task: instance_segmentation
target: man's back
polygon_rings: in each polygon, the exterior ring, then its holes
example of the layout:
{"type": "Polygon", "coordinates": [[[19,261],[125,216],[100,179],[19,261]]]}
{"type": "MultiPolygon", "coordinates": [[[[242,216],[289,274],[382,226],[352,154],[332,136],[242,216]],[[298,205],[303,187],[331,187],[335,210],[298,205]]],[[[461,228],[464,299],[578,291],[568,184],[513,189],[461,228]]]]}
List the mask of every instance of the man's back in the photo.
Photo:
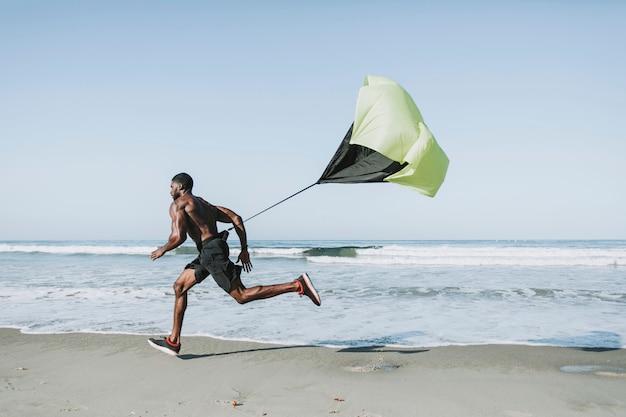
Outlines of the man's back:
{"type": "Polygon", "coordinates": [[[174,201],[175,210],[179,210],[185,213],[187,228],[187,232],[192,239],[198,244],[203,240],[210,238],[217,233],[217,229],[215,212],[215,208],[204,200],[189,193],[181,196],[174,201]]]}

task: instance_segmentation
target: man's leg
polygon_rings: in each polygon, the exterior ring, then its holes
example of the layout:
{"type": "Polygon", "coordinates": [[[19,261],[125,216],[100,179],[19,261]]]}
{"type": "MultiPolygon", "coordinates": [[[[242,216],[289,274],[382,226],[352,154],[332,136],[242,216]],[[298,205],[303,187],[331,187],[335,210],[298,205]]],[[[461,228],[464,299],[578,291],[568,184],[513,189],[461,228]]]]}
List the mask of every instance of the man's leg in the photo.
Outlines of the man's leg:
{"type": "Polygon", "coordinates": [[[176,281],[173,286],[175,294],[174,311],[173,325],[171,334],[167,338],[161,339],[149,338],[148,343],[154,348],[170,355],[177,355],[180,350],[180,337],[184,315],[187,305],[187,291],[196,284],[195,269],[185,269],[176,281]]]}
{"type": "Polygon", "coordinates": [[[290,292],[296,292],[301,295],[306,295],[317,306],[321,306],[321,300],[309,278],[308,274],[302,274],[302,276],[291,282],[287,283],[262,286],[256,286],[251,288],[247,288],[242,284],[240,276],[241,269],[237,266],[236,276],[231,283],[231,290],[229,293],[238,303],[243,304],[252,301],[269,298],[282,294],[290,292]]]}
{"type": "Polygon", "coordinates": [[[173,285],[175,296],[172,332],[169,337],[170,342],[178,344],[180,342],[180,338],[185,311],[187,307],[187,291],[196,284],[195,271],[194,269],[185,269],[173,285]]]}
{"type": "Polygon", "coordinates": [[[238,277],[231,282],[232,289],[229,293],[238,303],[243,304],[256,300],[270,298],[282,294],[290,292],[296,292],[300,290],[299,284],[295,281],[287,283],[262,286],[258,286],[247,288],[242,284],[241,279],[238,277]]]}

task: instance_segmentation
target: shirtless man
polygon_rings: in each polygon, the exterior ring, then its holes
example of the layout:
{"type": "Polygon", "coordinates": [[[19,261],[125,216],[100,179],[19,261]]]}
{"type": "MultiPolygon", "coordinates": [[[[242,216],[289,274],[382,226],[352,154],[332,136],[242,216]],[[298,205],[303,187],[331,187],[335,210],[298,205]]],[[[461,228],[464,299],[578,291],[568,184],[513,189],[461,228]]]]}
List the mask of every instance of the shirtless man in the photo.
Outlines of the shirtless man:
{"type": "Polygon", "coordinates": [[[190,288],[204,280],[207,276],[212,275],[217,284],[240,304],[271,297],[286,293],[293,292],[308,296],[316,305],[320,305],[321,301],[307,274],[303,274],[294,281],[287,283],[247,288],[241,282],[241,269],[250,272],[252,267],[248,250],[246,231],[241,217],[228,208],[213,205],[201,198],[192,194],[193,180],[188,174],[180,173],[172,178],[170,194],[174,200],[170,207],[170,216],[172,220],[172,230],[167,243],[151,253],[151,259],[155,260],[163,256],[166,252],[176,248],[184,242],[188,235],[194,241],[199,252],[199,256],[187,265],[173,285],[175,296],[173,326],[169,336],[162,339],[148,339],[150,346],[171,355],[178,355],[181,346],[180,342],[182,325],[187,303],[187,293],[190,288]],[[241,249],[237,262],[241,261],[242,266],[236,265],[229,259],[229,247],[222,233],[218,233],[217,221],[233,224],[240,241],[241,249]]]}

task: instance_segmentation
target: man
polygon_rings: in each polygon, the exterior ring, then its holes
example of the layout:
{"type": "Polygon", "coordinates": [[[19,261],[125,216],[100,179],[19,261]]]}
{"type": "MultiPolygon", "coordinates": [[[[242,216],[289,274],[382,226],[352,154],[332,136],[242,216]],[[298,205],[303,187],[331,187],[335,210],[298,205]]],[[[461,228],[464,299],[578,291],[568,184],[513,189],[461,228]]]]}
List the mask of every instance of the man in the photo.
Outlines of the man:
{"type": "Polygon", "coordinates": [[[320,298],[306,273],[295,280],[287,283],[247,288],[242,284],[240,276],[242,268],[249,273],[252,267],[248,250],[246,231],[241,217],[228,208],[215,206],[201,198],[192,194],[193,180],[187,173],[179,173],[172,180],[170,193],[174,201],[170,207],[170,216],[172,220],[172,230],[167,243],[151,253],[151,259],[155,260],[161,257],[167,252],[181,245],[188,236],[194,241],[199,252],[199,256],[187,265],[173,285],[175,296],[173,326],[169,336],[162,339],[149,339],[149,344],[160,351],[176,356],[180,350],[181,329],[187,304],[187,293],[194,285],[203,281],[210,274],[220,287],[241,304],[290,292],[297,292],[301,295],[307,295],[317,306],[321,304],[320,298]],[[218,234],[217,221],[233,224],[240,241],[241,249],[237,262],[241,261],[242,266],[236,265],[229,259],[229,247],[224,237],[224,232],[218,234]]]}

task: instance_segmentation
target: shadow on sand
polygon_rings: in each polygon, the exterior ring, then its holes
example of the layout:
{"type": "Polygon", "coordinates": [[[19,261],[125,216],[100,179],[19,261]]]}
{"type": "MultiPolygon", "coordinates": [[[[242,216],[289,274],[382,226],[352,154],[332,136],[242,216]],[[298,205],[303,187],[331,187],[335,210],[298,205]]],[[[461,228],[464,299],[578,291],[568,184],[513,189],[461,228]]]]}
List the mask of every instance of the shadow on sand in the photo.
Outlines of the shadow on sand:
{"type": "MultiPolygon", "coordinates": [[[[228,355],[243,354],[247,353],[262,352],[285,350],[290,349],[313,348],[324,348],[320,346],[304,345],[302,346],[284,346],[268,347],[224,352],[201,354],[181,354],[176,357],[182,360],[188,360],[223,356],[228,355]]],[[[349,348],[345,348],[337,350],[338,353],[386,353],[393,352],[403,354],[413,354],[426,352],[430,351],[427,349],[399,349],[387,348],[381,345],[382,346],[368,346],[349,348]]]]}
{"type": "Polygon", "coordinates": [[[186,360],[205,358],[222,356],[229,355],[250,353],[257,352],[269,351],[282,350],[292,349],[309,348],[315,346],[309,346],[305,345],[303,346],[281,346],[262,348],[250,349],[234,351],[202,354],[181,354],[177,356],[179,359],[186,360]]]}

